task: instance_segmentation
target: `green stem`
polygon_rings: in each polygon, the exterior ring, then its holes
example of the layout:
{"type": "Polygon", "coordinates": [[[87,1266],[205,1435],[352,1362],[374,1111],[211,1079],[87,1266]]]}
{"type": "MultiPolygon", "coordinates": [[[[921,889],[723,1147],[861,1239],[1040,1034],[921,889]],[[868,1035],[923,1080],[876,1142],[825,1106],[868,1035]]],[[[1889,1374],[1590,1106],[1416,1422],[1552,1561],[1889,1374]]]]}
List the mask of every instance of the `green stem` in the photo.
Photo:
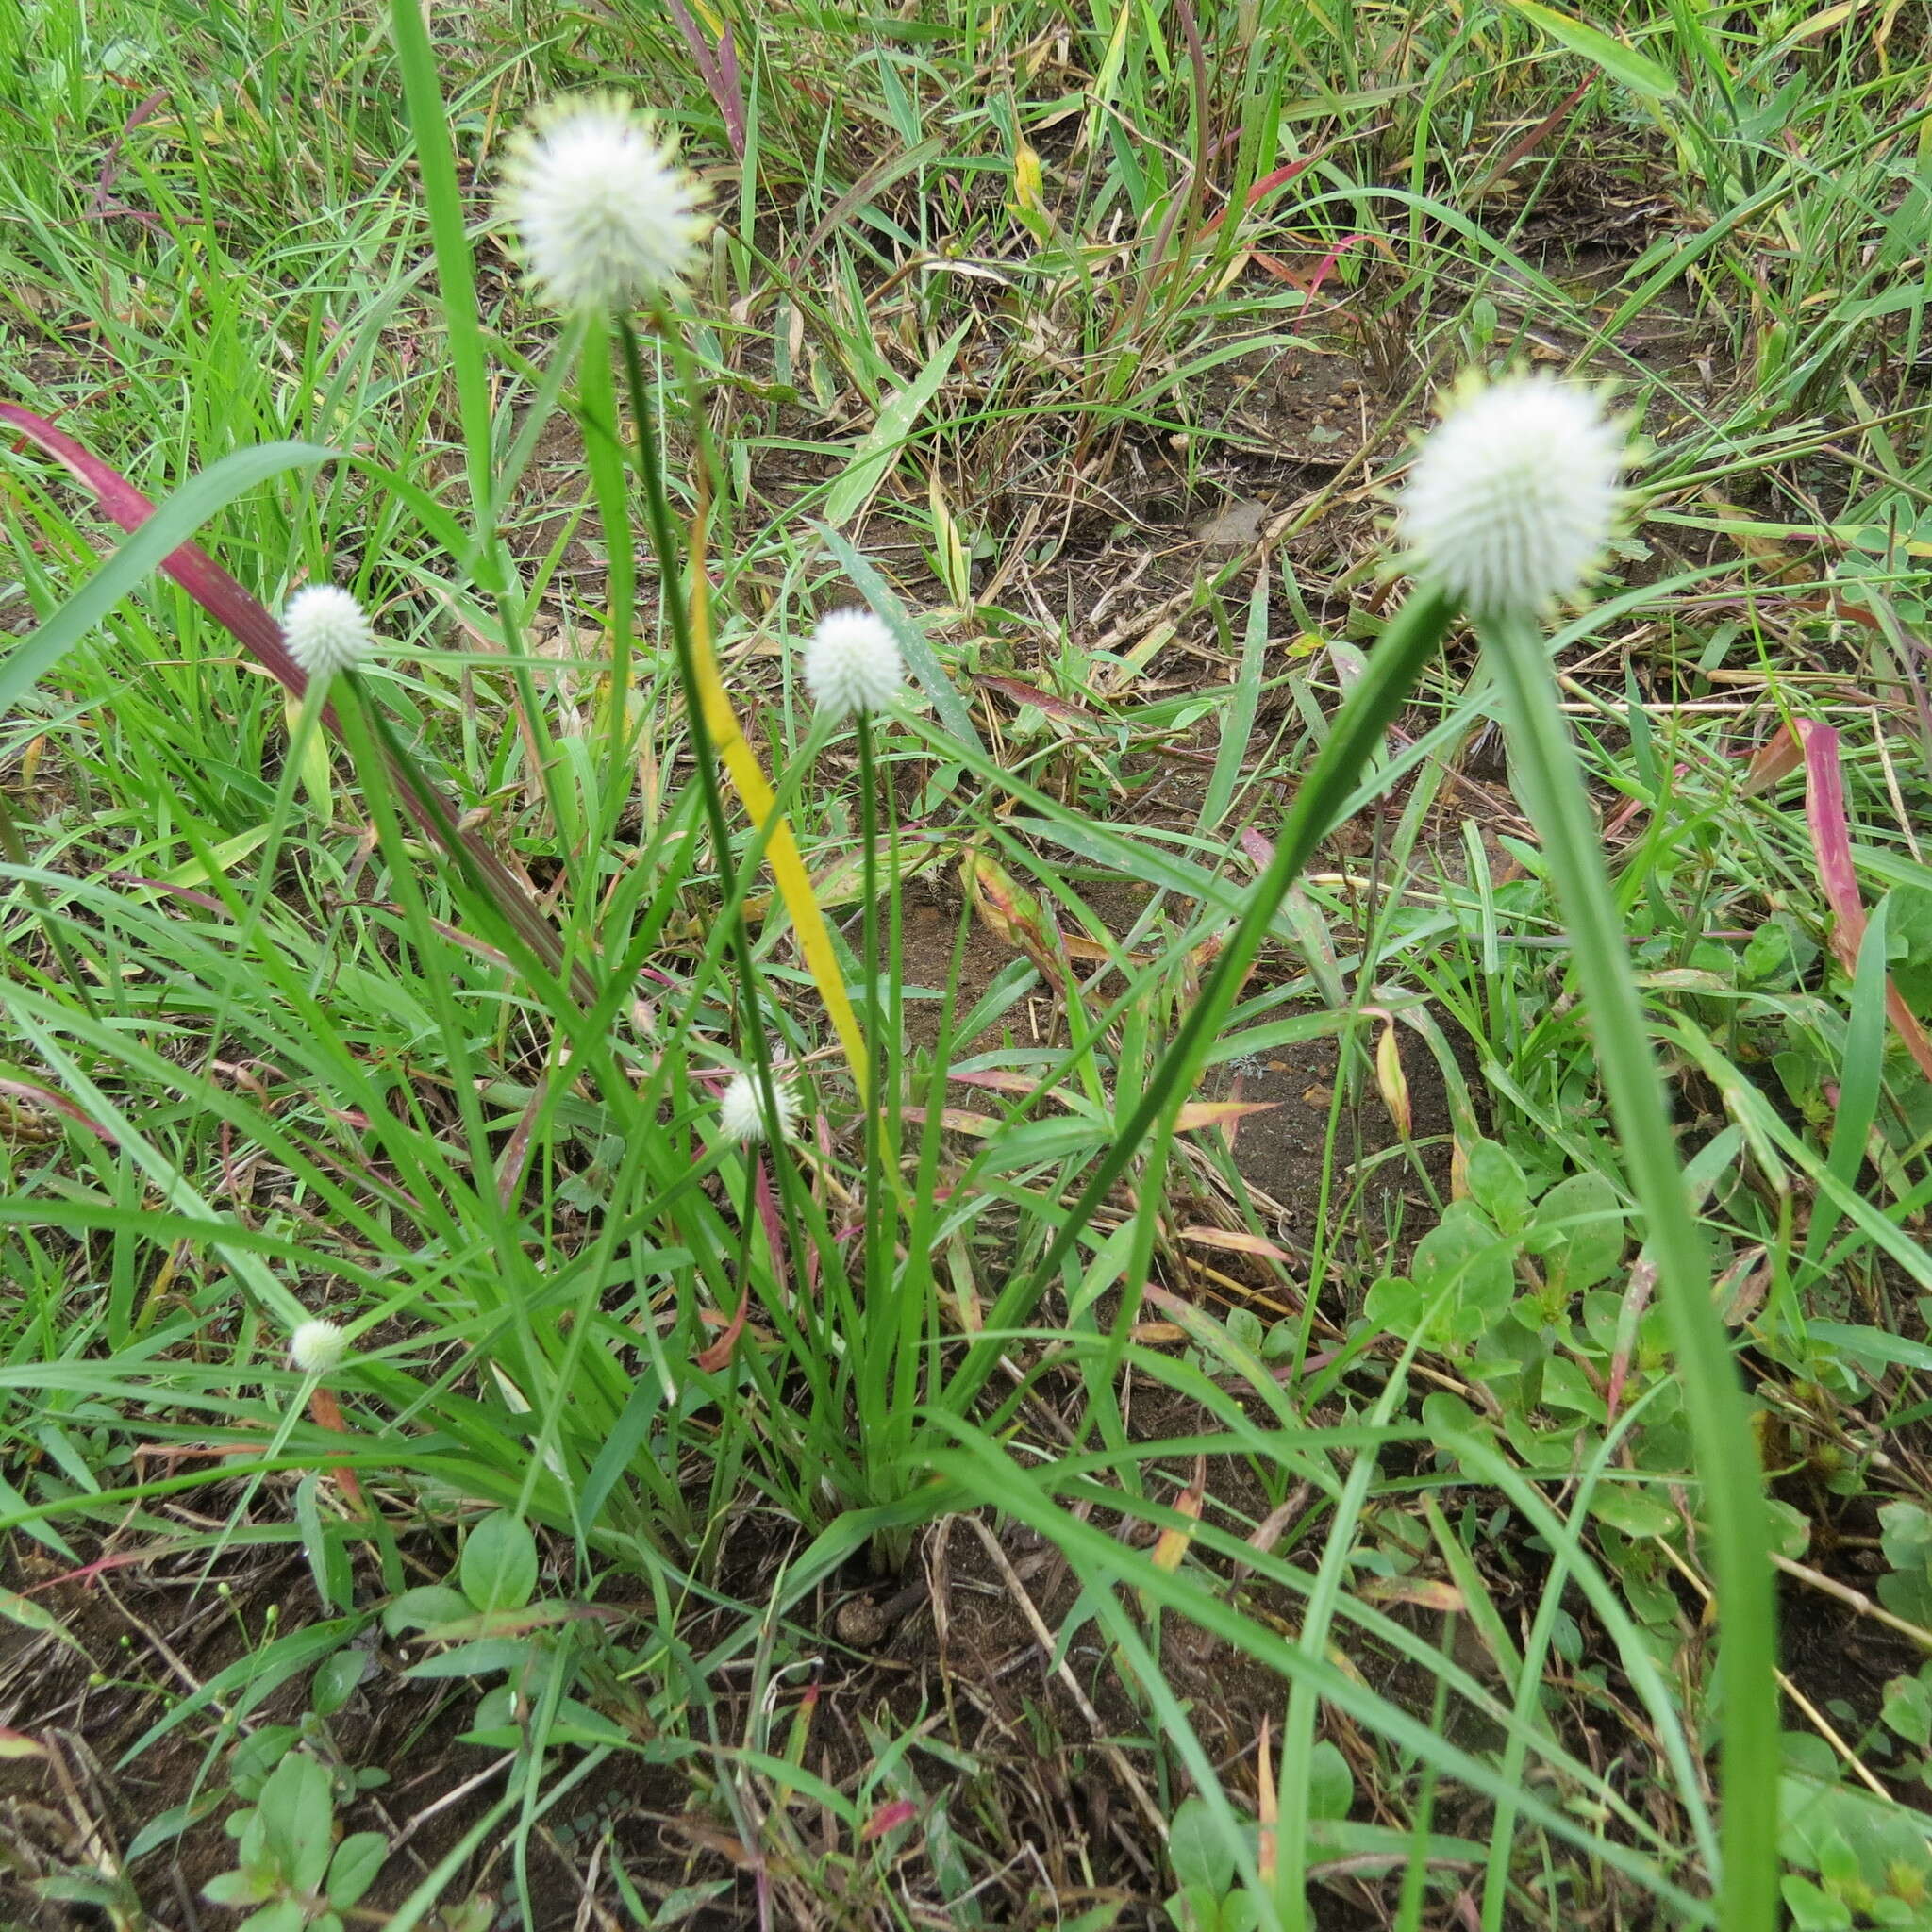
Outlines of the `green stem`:
{"type": "Polygon", "coordinates": [[[1526,616],[1513,615],[1478,625],[1501,688],[1517,786],[1542,839],[1558,893],[1611,1112],[1640,1207],[1683,1383],[1683,1398],[1709,1528],[1722,1642],[1719,1680],[1722,1717],[1720,1924],[1729,1932],[1769,1932],[1777,1921],[1779,1714],[1775,1678],[1775,1609],[1759,1461],[1745,1394],[1715,1302],[1706,1250],[1688,1200],[1669,1111],[1580,763],[1557,700],[1541,628],[1526,616]]]}
{"type": "Polygon", "coordinates": [[[870,715],[861,709],[856,719],[859,771],[862,885],[860,963],[869,1101],[861,1108],[864,1166],[863,1229],[864,1330],[868,1363],[866,1399],[874,1410],[866,1436],[894,1457],[897,1433],[891,1413],[892,1363],[899,1326],[886,1281],[891,1249],[882,1239],[891,1198],[881,1180],[880,1055],[877,876],[878,813],[874,750],[870,715]]]}
{"type": "MultiPolygon", "coordinates": [[[[741,913],[737,908],[736,871],[720,782],[716,748],[705,713],[694,644],[680,578],[681,553],[653,432],[655,420],[636,334],[628,320],[619,318],[617,324],[636,426],[635,458],[644,491],[647,525],[658,565],[660,611],[672,636],[683,691],[697,779],[714,850],[722,897],[731,912],[731,948],[741,985],[740,1048],[748,1042],[765,1119],[770,1122],[775,1144],[779,1118],[770,1053],[762,1019],[756,967],[741,913]]],[[[793,1255],[804,1253],[791,1224],[791,1202],[782,1179],[779,1191],[793,1255]]],[[[774,1153],[774,1167],[782,1176],[786,1166],[774,1153]]]]}
{"type": "MultiPolygon", "coordinates": [[[[1285,821],[1273,858],[1248,895],[1239,922],[1131,1112],[1058,1227],[1041,1260],[1005,1290],[985,1322],[988,1339],[974,1343],[945,1391],[946,1407],[960,1414],[991,1372],[1010,1330],[1026,1320],[1113,1187],[1149,1141],[1158,1122],[1186,1100],[1291,884],[1304,870],[1424,670],[1440,647],[1453,611],[1438,591],[1418,589],[1386,627],[1359,681],[1339,712],[1285,821]]],[[[1158,1186],[1160,1172],[1157,1164],[1141,1185],[1158,1186]]]]}

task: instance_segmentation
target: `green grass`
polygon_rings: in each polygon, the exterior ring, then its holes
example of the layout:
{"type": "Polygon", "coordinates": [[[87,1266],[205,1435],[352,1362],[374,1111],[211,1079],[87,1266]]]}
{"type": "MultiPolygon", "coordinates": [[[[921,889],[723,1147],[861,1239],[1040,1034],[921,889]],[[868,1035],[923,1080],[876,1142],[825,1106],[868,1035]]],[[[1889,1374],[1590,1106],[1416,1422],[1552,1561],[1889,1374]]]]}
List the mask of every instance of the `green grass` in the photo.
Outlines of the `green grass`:
{"type": "Polygon", "coordinates": [[[130,1924],[257,1908],[258,1932],[377,1911],[398,1925],[637,1924],[1754,1925],[1932,1924],[1932,1500],[1924,1475],[1932,1094],[1908,1034],[1932,1019],[1932,715],[1926,712],[1928,82],[1923,8],[1595,9],[1441,6],[784,12],[500,5],[393,39],[388,8],[33,4],[0,23],[0,360],[7,390],[164,507],[117,560],[91,493],[24,440],[0,456],[4,1005],[0,1009],[0,1519],[20,1654],[0,1683],[8,1796],[90,1809],[104,1835],[50,1849],[6,1826],[31,1924],[82,1900],[130,1924]],[[1384,499],[1435,392],[1466,365],[1516,360],[1614,381],[1650,445],[1630,532],[1593,607],[1497,659],[1391,577],[1384,499]],[[487,211],[502,143],[535,98],[623,85],[673,120],[719,216],[704,275],[628,372],[606,335],[528,306],[487,211]],[[664,562],[699,502],[723,677],[814,876],[877,1087],[863,1108],[761,831],[710,769],[664,562]],[[190,534],[270,609],[311,576],[353,587],[385,637],[328,730],[156,563],[190,534]],[[920,694],[862,741],[812,721],[794,648],[821,610],[871,600],[907,640],[920,694]],[[718,1090],[760,1059],[796,1074],[808,1118],[784,1150],[725,1141],[718,1090]],[[1785,1698],[1769,1738],[1767,1574],[1748,1533],[1754,1457],[1768,1476],[1785,1698]],[[286,1365],[286,1335],[308,1312],[350,1326],[354,1356],[320,1392],[286,1365]],[[1637,1125],[1647,1034],[1678,1131],[1637,1125]],[[1205,547],[1193,528],[1259,497],[1255,542],[1205,547]],[[1241,1093],[1274,1112],[1177,1126],[1174,1106],[1241,1093]],[[1609,859],[1596,927],[1576,893],[1596,832],[1609,859]],[[1559,790],[1567,720],[1595,811],[1559,790]],[[1732,1357],[1749,1425],[1717,1404],[1732,1357]],[[1870,930],[1835,944],[1854,888],[1870,930]]]}

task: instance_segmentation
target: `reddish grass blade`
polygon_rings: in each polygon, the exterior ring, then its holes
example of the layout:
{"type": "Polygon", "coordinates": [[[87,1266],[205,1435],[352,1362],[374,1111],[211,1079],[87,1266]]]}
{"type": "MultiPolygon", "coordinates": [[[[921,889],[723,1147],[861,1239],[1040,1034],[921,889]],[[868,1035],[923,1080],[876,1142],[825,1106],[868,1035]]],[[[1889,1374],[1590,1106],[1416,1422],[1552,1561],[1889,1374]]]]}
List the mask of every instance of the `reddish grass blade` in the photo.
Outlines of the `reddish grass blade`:
{"type": "Polygon", "coordinates": [[[1774,786],[1804,763],[1804,753],[1790,724],[1781,724],[1775,733],[1760,746],[1752,757],[1740,788],[1742,796],[1750,797],[1774,786]]]}
{"type": "Polygon", "coordinates": [[[735,158],[742,162],[745,154],[747,121],[733,36],[729,25],[725,27],[717,52],[712,50],[684,0],[666,0],[667,8],[724,121],[726,136],[735,158]]]}
{"type": "Polygon", "coordinates": [[[1095,713],[1020,679],[982,674],[976,680],[981,686],[994,690],[1023,706],[1032,706],[1052,716],[1087,726],[1100,726],[1104,721],[1095,713]]]}
{"type": "MultiPolygon", "coordinates": [[[[1807,818],[1822,889],[1834,915],[1832,946],[1846,972],[1855,973],[1867,924],[1852,856],[1837,730],[1807,720],[1798,724],[1807,776],[1807,818]]],[[[1889,975],[1886,982],[1886,1010],[1895,1030],[1926,1077],[1932,1078],[1932,1044],[1889,975]]]]}
{"type": "Polygon", "coordinates": [[[1465,202],[1474,203],[1532,151],[1572,113],[1597,80],[1593,72],[1545,117],[1534,125],[1507,150],[1473,190],[1465,191],[1465,202]]]}
{"type": "MultiPolygon", "coordinates": [[[[310,1394],[310,1418],[319,1425],[333,1432],[348,1434],[348,1428],[335,1394],[325,1387],[319,1387],[310,1394]]],[[[350,1505],[360,1514],[371,1514],[354,1470],[344,1466],[334,1468],[330,1471],[350,1505]]]]}
{"type": "Polygon", "coordinates": [[[1291,269],[1274,255],[1255,252],[1254,261],[1276,279],[1301,290],[1312,300],[1318,295],[1324,281],[1333,271],[1344,251],[1360,242],[1374,242],[1386,247],[1377,237],[1365,233],[1355,233],[1344,237],[1326,251],[1311,275],[1291,269]]]}
{"type": "Polygon", "coordinates": [[[876,1808],[862,1827],[860,1838],[861,1843],[871,1843],[888,1833],[912,1822],[920,1813],[916,1802],[907,1799],[888,1801],[876,1808]]]}
{"type": "MultiPolygon", "coordinates": [[[[1261,199],[1298,175],[1326,153],[1326,145],[1302,159],[1285,164],[1255,183],[1248,191],[1243,205],[1244,211],[1252,210],[1261,199]]],[[[1202,226],[1200,239],[1205,240],[1216,232],[1227,217],[1230,205],[1224,205],[1202,226]]]]}
{"type": "Polygon", "coordinates": [[[118,1145],[118,1138],[111,1130],[94,1120],[70,1099],[39,1084],[12,1078],[0,1078],[0,1098],[23,1101],[31,1106],[54,1112],[70,1121],[109,1146],[118,1145]]]}
{"type": "MultiPolygon", "coordinates": [[[[560,972],[564,954],[557,933],[534,902],[529,890],[484,841],[457,825],[457,809],[417,770],[388,759],[390,781],[414,824],[474,875],[497,910],[548,970],[560,972]]],[[[161,568],[297,698],[305,696],[308,679],[286,650],[280,626],[265,606],[197,544],[190,542],[169,554],[161,568]]],[[[40,414],[16,404],[0,403],[0,419],[51,455],[93,493],[109,518],[126,531],[135,531],[154,514],[155,505],[125,477],[40,414]]],[[[573,974],[573,991],[587,1004],[596,999],[596,983],[583,966],[573,974]]],[[[334,707],[324,707],[324,723],[340,731],[334,707]]]]}

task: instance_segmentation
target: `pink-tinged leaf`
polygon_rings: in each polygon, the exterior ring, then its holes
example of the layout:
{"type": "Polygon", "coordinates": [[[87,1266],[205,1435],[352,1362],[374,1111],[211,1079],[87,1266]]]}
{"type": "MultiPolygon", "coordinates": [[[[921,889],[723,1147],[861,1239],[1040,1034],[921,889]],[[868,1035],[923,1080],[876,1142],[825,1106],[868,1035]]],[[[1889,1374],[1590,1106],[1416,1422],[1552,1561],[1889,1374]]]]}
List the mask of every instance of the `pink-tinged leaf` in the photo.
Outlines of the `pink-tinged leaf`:
{"type": "Polygon", "coordinates": [[[947,1079],[952,1082],[1024,1095],[1031,1095],[1038,1090],[1038,1082],[1029,1076],[1014,1072],[992,1070],[974,1071],[949,1070],[947,1079]]]}
{"type": "Polygon", "coordinates": [[[1252,258],[1256,264],[1278,280],[1300,290],[1312,301],[1344,252],[1353,246],[1365,242],[1374,242],[1388,252],[1388,244],[1380,238],[1365,233],[1354,233],[1345,237],[1326,251],[1312,275],[1290,267],[1274,255],[1256,251],[1252,258]]]}
{"type": "Polygon", "coordinates": [[[11,1078],[0,1078],[0,1096],[24,1101],[30,1105],[58,1114],[93,1135],[106,1145],[119,1145],[117,1137],[108,1128],[96,1122],[70,1099],[38,1084],[11,1078]]]}
{"type": "Polygon", "coordinates": [[[1176,1131],[1187,1131],[1233,1124],[1252,1114],[1274,1109],[1280,1103],[1261,1102],[1207,1101],[1183,1103],[1175,1121],[1176,1131]]]}
{"type": "Polygon", "coordinates": [[[563,1066],[556,1067],[534,1087],[499,1158],[496,1170],[496,1191],[499,1208],[508,1213],[522,1195],[533,1145],[534,1129],[556,1096],[557,1087],[568,1083],[572,1077],[563,1066]]]}
{"type": "Polygon", "coordinates": [[[1257,1867],[1264,1885],[1272,1887],[1276,1879],[1278,1865],[1278,1806],[1272,1757],[1269,1717],[1264,1714],[1260,1724],[1257,1751],[1257,1818],[1258,1826],[1257,1867]]]}
{"type": "Polygon", "coordinates": [[[1033,706],[1051,716],[1091,728],[1099,726],[1103,722],[1097,714],[1021,680],[999,675],[982,675],[975,680],[982,686],[996,691],[1022,706],[1033,706]]]}
{"type": "MultiPolygon", "coordinates": [[[[1832,946],[1845,971],[1855,974],[1867,923],[1851,851],[1849,822],[1844,801],[1837,731],[1807,720],[1799,724],[1807,779],[1807,819],[1822,888],[1833,914],[1832,946]]],[[[1932,1044],[1889,975],[1886,982],[1886,1009],[1894,1028],[1923,1073],[1932,1079],[1932,1044]]]]}
{"type": "Polygon", "coordinates": [[[1804,753],[1789,724],[1781,725],[1753,755],[1740,787],[1741,795],[1749,797],[1766,790],[1798,769],[1804,761],[1804,753]]]}
{"type": "Polygon", "coordinates": [[[968,897],[980,921],[997,940],[1027,955],[1049,985],[1056,984],[1063,954],[1058,928],[1049,909],[991,857],[970,846],[960,856],[960,877],[968,897]]]}
{"type": "Polygon", "coordinates": [[[30,1596],[43,1591],[76,1582],[89,1588],[106,1572],[146,1564],[194,1546],[186,1541],[160,1541],[141,1549],[98,1557],[84,1565],[31,1585],[26,1593],[30,1596]]]}
{"type": "Polygon", "coordinates": [[[724,124],[726,138],[736,159],[742,161],[746,153],[747,115],[742,96],[740,72],[730,30],[726,28],[719,50],[715,55],[684,0],[667,0],[667,7],[724,124]]]}
{"type": "Polygon", "coordinates": [[[1053,1100],[1062,1105],[1070,1105],[1073,1097],[1063,1089],[1041,1090],[1036,1078],[1016,1072],[994,1070],[979,1071],[949,1071],[947,1078],[955,1083],[999,1091],[1024,1098],[1036,1097],[1053,1100]]]}
{"type": "MultiPolygon", "coordinates": [[[[190,542],[170,553],[161,568],[258,658],[271,673],[299,698],[306,691],[307,677],[286,651],[278,625],[260,603],[196,544],[190,542]]],[[[49,453],[94,493],[106,514],[125,530],[132,532],[155,514],[155,504],[120,474],[40,414],[17,405],[0,403],[0,422],[10,424],[49,453]]]]}
{"type": "Polygon", "coordinates": [[[889,1802],[876,1809],[861,1829],[861,1842],[871,1843],[881,1837],[912,1822],[919,1815],[919,1807],[913,1800],[901,1799],[889,1802]]]}
{"type": "MultiPolygon", "coordinates": [[[[1251,210],[1264,198],[1297,176],[1320,158],[1327,151],[1324,147],[1305,158],[1283,165],[1252,185],[1244,199],[1244,211],[1251,210]]],[[[1224,205],[1202,226],[1200,239],[1206,239],[1215,233],[1225,220],[1229,210],[1229,205],[1224,205]]]]}
{"type": "Polygon", "coordinates": [[[731,1360],[744,1327],[748,1311],[749,1283],[741,1292],[738,1307],[718,1341],[700,1352],[694,1358],[696,1367],[708,1374],[714,1374],[724,1369],[731,1360]]]}
{"type": "Polygon", "coordinates": [[[1259,832],[1251,827],[1244,827],[1239,835],[1239,841],[1242,851],[1257,872],[1265,871],[1274,858],[1274,848],[1272,842],[1259,832]]]}
{"type": "Polygon", "coordinates": [[[1291,1262],[1292,1257],[1287,1251],[1263,1238],[1244,1230],[1228,1230],[1202,1225],[1179,1229],[1179,1239],[1203,1246],[1216,1248],[1285,1263],[1291,1262]]]}
{"type": "MultiPolygon", "coordinates": [[[[945,1107],[940,1116],[941,1125],[948,1130],[983,1138],[992,1133],[999,1124],[993,1117],[945,1107]]],[[[923,1124],[929,1116],[926,1108],[916,1106],[907,1106],[902,1108],[902,1118],[916,1124],[923,1124]]]]}
{"type": "Polygon", "coordinates": [[[9,1728],[0,1728],[0,1760],[18,1760],[47,1757],[46,1747],[33,1738],[9,1728]]]}
{"type": "Polygon", "coordinates": [[[767,1241],[777,1287],[781,1296],[789,1290],[786,1242],[782,1218],[773,1187],[770,1170],[762,1157],[757,1157],[755,1168],[755,1205],[767,1241]]]}
{"type": "Polygon", "coordinates": [[[1634,1266],[1623,1300],[1618,1324],[1618,1334],[1630,1339],[1620,1344],[1613,1356],[1607,1383],[1606,1401],[1607,1418],[1612,1420],[1617,1416],[1629,1372],[1640,1322],[1652,1297],[1657,1277],[1655,1264],[1641,1257],[1634,1266]]]}
{"type": "Polygon", "coordinates": [[[1355,233],[1344,237],[1326,251],[1307,287],[1310,300],[1318,295],[1324,283],[1338,264],[1342,255],[1353,245],[1374,239],[1365,233],[1355,233]]]}
{"type": "Polygon", "coordinates": [[[1467,1609],[1467,1602],[1458,1588],[1447,1580],[1415,1577],[1367,1578],[1353,1587],[1357,1594],[1369,1601],[1404,1603],[1438,1612],[1459,1614],[1467,1609]]]}
{"type": "Polygon", "coordinates": [[[105,874],[107,881],[155,892],[165,897],[176,898],[223,917],[227,915],[227,908],[212,895],[165,881],[149,878],[128,872],[116,870],[105,874]]]}
{"type": "Polygon", "coordinates": [[[1464,206],[1472,204],[1539,145],[1572,113],[1596,81],[1597,75],[1592,72],[1547,115],[1525,133],[1487,171],[1474,190],[1464,192],[1464,206]]]}

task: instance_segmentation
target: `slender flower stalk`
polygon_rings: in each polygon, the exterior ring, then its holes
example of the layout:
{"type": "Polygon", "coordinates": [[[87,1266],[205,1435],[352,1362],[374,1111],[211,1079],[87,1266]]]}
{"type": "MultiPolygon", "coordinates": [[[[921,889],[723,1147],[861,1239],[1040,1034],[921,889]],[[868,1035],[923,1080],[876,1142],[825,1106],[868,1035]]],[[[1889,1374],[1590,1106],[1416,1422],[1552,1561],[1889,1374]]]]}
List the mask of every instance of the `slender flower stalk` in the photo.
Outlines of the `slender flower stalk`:
{"type": "Polygon", "coordinates": [[[865,1349],[861,1372],[867,1382],[861,1411],[894,1418],[892,1440],[873,1444],[886,1462],[895,1459],[900,1444],[900,1420],[909,1414],[912,1391],[906,1380],[917,1355],[906,1346],[894,1286],[894,1243],[891,1237],[891,1182],[896,1183],[896,1092],[891,1064],[893,1041],[888,1041],[880,1012],[879,775],[873,716],[890,706],[906,679],[902,653],[889,626],[871,609],[852,608],[830,611],[818,622],[803,647],[801,672],[817,711],[829,722],[856,717],[860,812],[862,1017],[870,1105],[863,1109],[865,1349]],[[882,1103],[895,1109],[891,1123],[881,1112],[882,1103]]]}
{"type": "Polygon", "coordinates": [[[1558,701],[1538,613],[1552,601],[1576,594],[1608,545],[1618,507],[1617,479],[1628,454],[1627,429],[1607,419],[1595,398],[1537,376],[1461,391],[1416,461],[1402,506],[1402,525],[1421,575],[1449,591],[1470,608],[1502,691],[1517,780],[1550,860],[1618,1136],[1640,1205],[1684,1386],[1684,1402],[1709,1532],[1721,1619],[1723,1725],[1720,1922],[1729,1932],[1767,1932],[1776,1920],[1779,1715],[1775,1676],[1775,1610],[1759,1461],[1746,1397],[1712,1293],[1708,1258],[1687,1197],[1671,1119],[1582,768],[1558,701]]]}

